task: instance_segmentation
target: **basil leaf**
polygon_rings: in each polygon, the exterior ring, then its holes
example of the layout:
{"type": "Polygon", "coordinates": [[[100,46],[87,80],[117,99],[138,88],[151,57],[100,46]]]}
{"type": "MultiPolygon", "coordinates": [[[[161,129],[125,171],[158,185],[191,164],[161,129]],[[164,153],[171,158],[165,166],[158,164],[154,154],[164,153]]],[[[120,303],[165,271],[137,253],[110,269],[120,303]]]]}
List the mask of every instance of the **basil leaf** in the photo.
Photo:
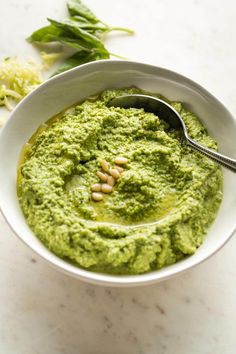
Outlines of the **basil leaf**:
{"type": "Polygon", "coordinates": [[[78,40],[78,38],[72,38],[68,37],[65,33],[63,36],[63,31],[58,31],[57,27],[54,33],[51,30],[51,28],[49,32],[47,32],[47,27],[49,27],[53,28],[54,26],[51,25],[40,29],[32,34],[27,40],[31,43],[34,43],[35,45],[40,44],[46,43],[48,49],[48,43],[53,42],[57,42],[62,43],[77,50],[82,50],[86,52],[91,52],[91,48],[92,49],[90,45],[89,46],[83,41],[78,40]]]}
{"type": "Polygon", "coordinates": [[[101,59],[108,59],[109,57],[109,53],[108,56],[106,58],[99,55],[99,53],[95,53],[91,52],[92,53],[87,53],[83,51],[81,51],[74,54],[74,55],[66,59],[60,67],[54,72],[52,76],[54,76],[58,74],[85,63],[101,59]]]}
{"type": "Polygon", "coordinates": [[[71,47],[80,51],[88,52],[90,53],[93,48],[89,46],[89,48],[84,41],[80,41],[76,38],[71,38],[64,36],[60,36],[62,37],[58,37],[57,40],[59,42],[67,45],[71,47]]]}
{"type": "Polygon", "coordinates": [[[100,39],[94,35],[88,32],[83,29],[74,21],[68,20],[61,21],[57,21],[48,18],[48,21],[60,30],[62,30],[70,36],[76,37],[78,40],[83,41],[86,47],[94,48],[98,48],[102,51],[106,51],[107,52],[104,45],[100,39]]]}
{"type": "Polygon", "coordinates": [[[52,25],[48,25],[48,26],[43,27],[36,31],[31,34],[31,35],[27,40],[32,43],[33,42],[48,42],[55,41],[62,33],[61,29],[58,28],[52,25]]]}
{"type": "Polygon", "coordinates": [[[67,6],[70,16],[70,17],[61,21],[54,20],[49,18],[48,20],[50,25],[41,28],[33,33],[27,40],[32,43],[40,46],[44,43],[45,51],[51,50],[49,42],[58,42],[63,44],[62,49],[66,53],[69,46],[74,49],[75,54],[68,58],[58,69],[55,74],[62,72],[71,68],[90,61],[102,59],[109,59],[111,55],[115,56],[115,54],[111,54],[104,46],[104,41],[105,35],[114,30],[124,31],[130,34],[134,33],[130,30],[125,28],[115,27],[111,27],[99,20],[90,9],[79,0],[67,0],[67,6]]]}
{"type": "Polygon", "coordinates": [[[71,15],[73,16],[78,15],[85,18],[90,21],[94,23],[100,22],[99,20],[91,10],[79,0],[71,0],[67,1],[67,7],[70,14],[71,15]]]}

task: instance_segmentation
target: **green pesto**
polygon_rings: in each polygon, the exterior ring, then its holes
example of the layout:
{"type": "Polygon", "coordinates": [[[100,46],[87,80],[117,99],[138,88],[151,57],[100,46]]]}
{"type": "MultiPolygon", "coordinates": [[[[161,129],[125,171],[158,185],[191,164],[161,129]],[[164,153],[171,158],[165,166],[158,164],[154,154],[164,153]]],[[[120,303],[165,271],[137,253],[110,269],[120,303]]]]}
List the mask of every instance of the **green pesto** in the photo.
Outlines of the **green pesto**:
{"type": "MultiPolygon", "coordinates": [[[[38,238],[56,255],[86,269],[118,274],[138,274],[161,268],[174,263],[189,255],[194,254],[203,241],[208,228],[215,218],[222,198],[222,189],[223,179],[221,169],[216,163],[194,151],[184,143],[180,132],[174,130],[152,113],[147,113],[140,109],[107,108],[106,104],[108,100],[123,93],[132,92],[143,92],[138,89],[104,91],[96,100],[88,100],[69,109],[50,121],[46,128],[38,130],[32,138],[19,167],[18,180],[18,193],[20,205],[29,225],[38,238]],[[103,158],[112,164],[116,156],[126,157],[128,162],[122,175],[115,186],[112,194],[106,195],[102,202],[91,201],[91,184],[99,182],[96,173],[103,158]]],[[[192,138],[210,148],[217,149],[217,145],[195,115],[185,110],[180,102],[171,102],[182,117],[192,138]]]]}

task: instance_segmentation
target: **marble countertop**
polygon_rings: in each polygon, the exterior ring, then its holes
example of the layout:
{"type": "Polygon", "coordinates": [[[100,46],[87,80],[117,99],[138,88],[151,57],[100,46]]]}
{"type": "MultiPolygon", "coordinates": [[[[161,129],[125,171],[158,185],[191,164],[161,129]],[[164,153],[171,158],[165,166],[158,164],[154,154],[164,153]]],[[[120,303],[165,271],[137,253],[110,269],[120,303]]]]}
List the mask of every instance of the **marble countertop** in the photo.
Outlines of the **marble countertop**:
{"type": "MultiPolygon", "coordinates": [[[[136,288],[115,288],[101,287],[84,283],[69,277],[50,267],[17,239],[0,215],[0,354],[174,354],[234,354],[236,350],[236,259],[235,255],[236,237],[232,238],[222,250],[209,260],[180,276],[155,285],[136,288]]],[[[116,34],[107,39],[107,46],[111,51],[131,59],[161,66],[177,71],[191,78],[204,86],[222,101],[236,117],[236,68],[236,48],[234,42],[236,35],[236,1],[219,2],[214,0],[165,0],[128,0],[113,1],[105,0],[85,0],[99,17],[110,24],[128,26],[136,30],[136,35],[132,37],[116,34]]],[[[45,17],[61,17],[65,11],[65,0],[0,0],[0,58],[17,54],[22,58],[37,57],[37,52],[24,40],[33,30],[45,24],[45,17]]]]}

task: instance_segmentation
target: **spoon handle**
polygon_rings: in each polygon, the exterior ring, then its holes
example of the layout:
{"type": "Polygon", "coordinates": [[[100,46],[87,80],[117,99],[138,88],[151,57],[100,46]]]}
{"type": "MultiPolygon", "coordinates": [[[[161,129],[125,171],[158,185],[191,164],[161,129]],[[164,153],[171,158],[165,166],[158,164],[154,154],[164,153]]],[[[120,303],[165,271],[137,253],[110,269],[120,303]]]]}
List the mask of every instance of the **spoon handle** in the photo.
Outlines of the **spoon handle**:
{"type": "Polygon", "coordinates": [[[200,144],[188,137],[187,140],[188,144],[194,149],[199,152],[207,156],[216,162],[229,169],[234,172],[236,172],[236,160],[223,155],[219,153],[200,144]]]}

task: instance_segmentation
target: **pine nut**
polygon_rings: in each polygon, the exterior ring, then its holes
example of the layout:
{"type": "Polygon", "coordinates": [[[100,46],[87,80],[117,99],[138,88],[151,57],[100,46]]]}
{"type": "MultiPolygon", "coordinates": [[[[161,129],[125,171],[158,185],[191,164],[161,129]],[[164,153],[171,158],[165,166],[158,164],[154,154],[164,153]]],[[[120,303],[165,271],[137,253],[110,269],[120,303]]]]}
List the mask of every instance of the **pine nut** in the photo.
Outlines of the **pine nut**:
{"type": "Polygon", "coordinates": [[[110,169],[109,171],[110,175],[116,179],[118,179],[120,175],[119,171],[116,169],[110,169]]]}
{"type": "Polygon", "coordinates": [[[108,177],[108,176],[100,171],[97,171],[96,174],[103,182],[106,182],[108,177]]]}
{"type": "Polygon", "coordinates": [[[108,184],[102,184],[101,187],[101,191],[104,193],[111,193],[113,190],[112,186],[108,184]]]}
{"type": "Polygon", "coordinates": [[[102,168],[104,172],[109,172],[110,167],[109,163],[105,160],[104,159],[101,163],[102,168]]]}
{"type": "Polygon", "coordinates": [[[94,192],[100,192],[101,190],[101,184],[97,183],[95,185],[94,183],[91,187],[91,190],[94,192]]]}
{"type": "Polygon", "coordinates": [[[128,159],[123,157],[116,157],[114,161],[115,163],[119,165],[126,164],[128,161],[128,159]]]}
{"type": "Polygon", "coordinates": [[[103,199],[103,195],[101,193],[97,193],[95,192],[93,193],[92,194],[92,199],[95,201],[101,201],[103,199]]]}
{"type": "Polygon", "coordinates": [[[114,186],[116,181],[115,181],[114,177],[110,176],[108,176],[107,183],[109,185],[113,187],[114,186]]]}
{"type": "Polygon", "coordinates": [[[122,167],[114,165],[116,166],[113,167],[119,171],[119,173],[122,173],[124,170],[122,167]]]}

